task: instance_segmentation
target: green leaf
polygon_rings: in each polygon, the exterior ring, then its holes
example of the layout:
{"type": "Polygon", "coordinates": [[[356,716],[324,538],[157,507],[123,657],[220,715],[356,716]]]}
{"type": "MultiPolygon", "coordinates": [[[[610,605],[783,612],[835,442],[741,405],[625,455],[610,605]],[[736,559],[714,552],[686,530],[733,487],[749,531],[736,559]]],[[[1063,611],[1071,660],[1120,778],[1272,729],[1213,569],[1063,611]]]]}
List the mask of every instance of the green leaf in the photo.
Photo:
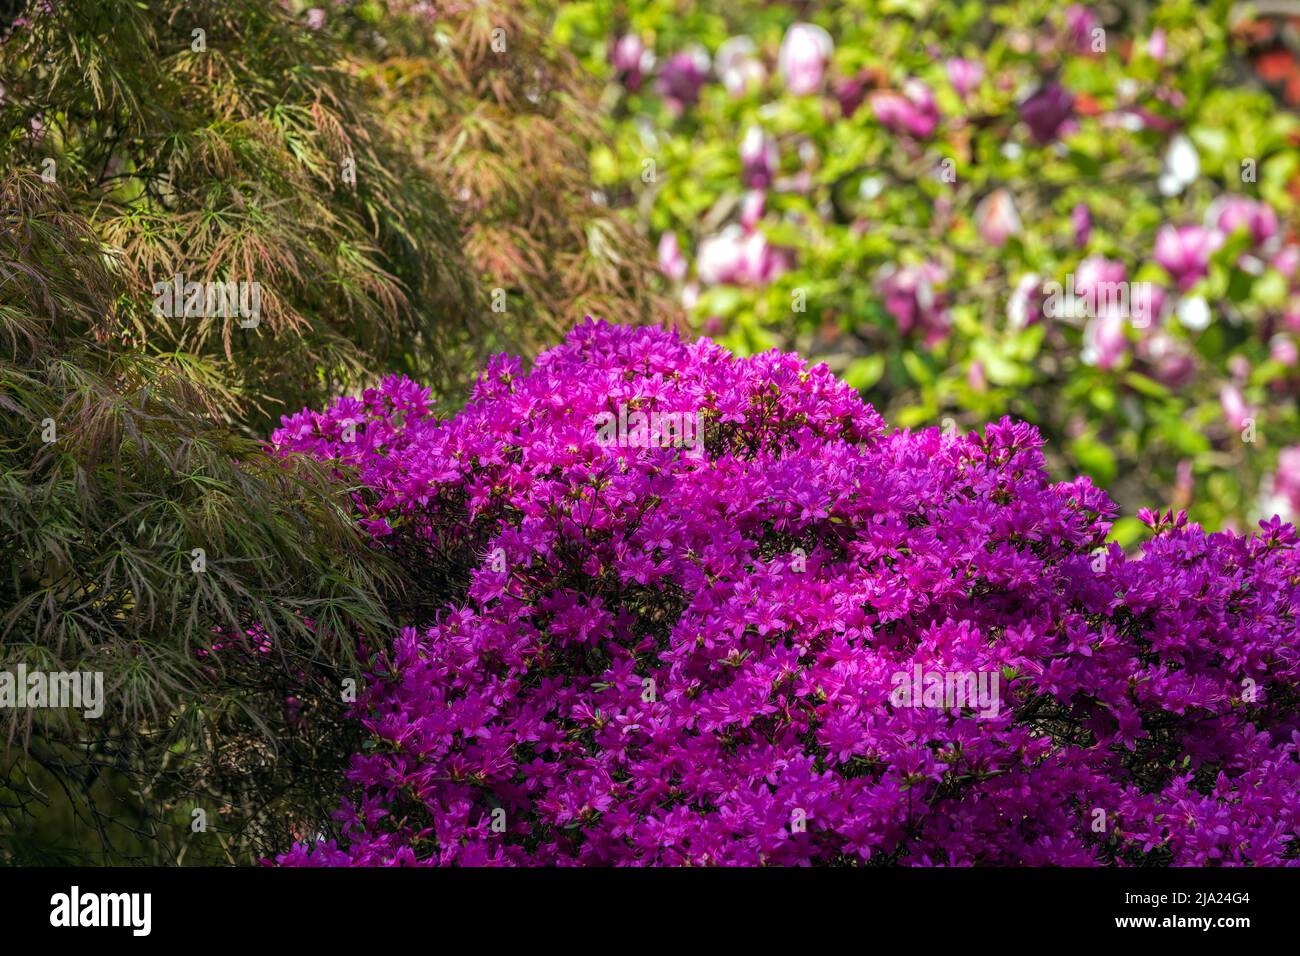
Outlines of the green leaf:
{"type": "Polygon", "coordinates": [[[915,382],[924,385],[932,385],[935,380],[934,372],[924,357],[913,351],[904,351],[901,357],[904,365],[915,382]]]}
{"type": "Polygon", "coordinates": [[[1135,517],[1126,516],[1120,518],[1115,521],[1107,538],[1108,541],[1114,541],[1126,550],[1131,548],[1138,542],[1149,535],[1149,528],[1135,517]]]}
{"type": "Polygon", "coordinates": [[[1113,481],[1117,472],[1117,464],[1115,454],[1108,446],[1091,435],[1086,434],[1073,440],[1069,446],[1070,452],[1084,471],[1098,483],[1104,486],[1113,481]]]}
{"type": "Polygon", "coordinates": [[[854,359],[844,371],[843,378],[846,383],[861,392],[865,392],[875,385],[881,378],[885,369],[884,355],[874,354],[869,356],[854,359]]]}
{"type": "Polygon", "coordinates": [[[1170,394],[1169,389],[1161,383],[1137,372],[1131,371],[1124,376],[1124,383],[1145,395],[1156,398],[1167,398],[1170,394]]]}

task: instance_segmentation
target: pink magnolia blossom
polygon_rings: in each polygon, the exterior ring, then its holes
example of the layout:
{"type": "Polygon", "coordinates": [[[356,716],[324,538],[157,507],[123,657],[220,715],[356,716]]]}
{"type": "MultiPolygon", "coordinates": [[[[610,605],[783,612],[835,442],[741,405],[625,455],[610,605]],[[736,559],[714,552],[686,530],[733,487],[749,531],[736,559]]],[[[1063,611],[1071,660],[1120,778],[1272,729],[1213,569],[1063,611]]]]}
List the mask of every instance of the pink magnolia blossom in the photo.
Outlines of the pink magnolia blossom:
{"type": "Polygon", "coordinates": [[[846,118],[854,115],[865,99],[869,88],[874,81],[870,71],[865,70],[852,77],[840,78],[834,81],[832,85],[832,93],[840,107],[841,115],[846,118]]]}
{"type": "Polygon", "coordinates": [[[1019,279],[1008,298],[1007,309],[1007,321],[1013,329],[1020,329],[1035,324],[1043,315],[1043,279],[1039,274],[1031,273],[1023,276],[1019,279]]]}
{"type": "Polygon", "coordinates": [[[642,85],[646,73],[653,67],[654,59],[653,53],[646,48],[640,37],[634,34],[625,34],[617,39],[613,45],[610,61],[619,81],[628,91],[637,92],[642,85]]]}
{"type": "Polygon", "coordinates": [[[947,279],[947,271],[936,263],[927,261],[919,265],[898,267],[886,266],[877,277],[876,287],[884,302],[885,309],[898,323],[899,331],[905,335],[915,331],[923,332],[927,343],[937,342],[947,334],[950,319],[947,309],[947,296],[942,287],[947,279]]]}
{"type": "Polygon", "coordinates": [[[949,58],[944,65],[950,84],[960,97],[965,98],[978,87],[984,77],[984,65],[978,61],[959,58],[949,58]]]}
{"type": "Polygon", "coordinates": [[[1273,486],[1274,492],[1285,500],[1292,514],[1300,514],[1300,446],[1290,446],[1279,452],[1273,486]]]}
{"type": "Polygon", "coordinates": [[[696,268],[701,281],[708,285],[763,285],[780,275],[789,265],[787,253],[772,247],[760,230],[746,234],[740,226],[728,225],[721,232],[702,240],[696,261],[696,268]]]}
{"type": "Polygon", "coordinates": [[[700,280],[707,285],[732,284],[740,280],[744,267],[743,233],[738,226],[728,226],[718,233],[701,240],[695,263],[700,280]]]}
{"type": "Polygon", "coordinates": [[[1224,235],[1230,235],[1240,229],[1245,229],[1255,247],[1264,246],[1278,235],[1279,225],[1276,213],[1267,203],[1236,195],[1226,195],[1213,202],[1207,214],[1207,222],[1224,235]]]}
{"type": "Polygon", "coordinates": [[[1129,352],[1129,344],[1126,334],[1126,320],[1124,316],[1115,311],[1108,311],[1100,315],[1090,318],[1085,325],[1083,336],[1084,346],[1083,361],[1104,370],[1110,370],[1116,367],[1129,352]]]}
{"type": "Polygon", "coordinates": [[[697,45],[674,54],[664,63],[658,78],[657,89],[676,111],[693,105],[698,101],[701,90],[708,76],[710,61],[707,51],[697,45]]]}
{"type": "Polygon", "coordinates": [[[787,31],[783,39],[778,56],[778,67],[787,88],[796,95],[806,95],[821,90],[827,68],[834,50],[834,43],[829,33],[821,27],[814,24],[800,22],[792,25],[787,31]]]}
{"type": "Polygon", "coordinates": [[[1236,385],[1226,384],[1220,389],[1220,403],[1226,421],[1233,431],[1240,431],[1246,426],[1247,420],[1253,416],[1253,410],[1248,406],[1242,393],[1236,385]]]}
{"type": "Polygon", "coordinates": [[[779,163],[778,143],[757,126],[751,126],[746,131],[738,148],[742,164],[742,181],[750,189],[762,190],[770,186],[774,180],[779,163]]]}
{"type": "Polygon", "coordinates": [[[1088,206],[1084,203],[1080,202],[1073,207],[1071,214],[1071,222],[1073,227],[1075,245],[1080,248],[1086,247],[1090,241],[1092,225],[1091,214],[1088,206]]]}
{"type": "Polygon", "coordinates": [[[1222,243],[1222,234],[1198,225],[1173,226],[1167,224],[1160,229],[1155,240],[1154,257],[1157,263],[1168,272],[1180,289],[1187,290],[1207,275],[1210,256],[1222,243]]]}
{"type": "Polygon", "coordinates": [[[688,265],[681,252],[676,234],[670,230],[661,235],[658,245],[658,266],[663,275],[673,281],[680,281],[686,276],[688,265]]]}
{"type": "Polygon", "coordinates": [[[1284,334],[1280,334],[1273,337],[1270,341],[1270,358],[1286,366],[1294,366],[1300,359],[1300,354],[1295,341],[1292,337],[1284,334]]]}
{"type": "Polygon", "coordinates": [[[1163,331],[1158,330],[1139,342],[1137,351],[1140,357],[1150,366],[1153,377],[1170,388],[1181,388],[1188,384],[1195,376],[1197,368],[1196,362],[1185,343],[1163,331]]]}
{"type": "Polygon", "coordinates": [[[766,78],[766,69],[758,56],[754,42],[749,36],[737,36],[724,41],[719,47],[714,58],[714,71],[732,96],[739,96],[750,90],[762,85],[766,78]]]}
{"type": "Polygon", "coordinates": [[[1124,263],[1098,255],[1092,255],[1081,261],[1075,271],[1075,294],[1094,314],[1104,310],[1106,303],[1113,301],[1116,297],[1118,286],[1126,281],[1127,273],[1124,263]]]}
{"type": "Polygon", "coordinates": [[[745,231],[753,231],[764,216],[766,201],[766,194],[761,190],[749,190],[741,201],[740,222],[745,231]]]}
{"type": "Polygon", "coordinates": [[[998,189],[986,196],[977,206],[974,215],[977,228],[982,239],[994,246],[1002,247],[1011,236],[1019,234],[1021,230],[1021,223],[1012,194],[1004,189],[998,189]]]}
{"type": "Polygon", "coordinates": [[[872,95],[871,100],[873,110],[878,120],[891,132],[909,135],[918,139],[927,139],[935,132],[940,116],[932,91],[921,80],[911,79],[904,84],[903,92],[881,91],[872,95]]]}
{"type": "Polygon", "coordinates": [[[1095,11],[1085,5],[1073,4],[1066,9],[1064,18],[1067,38],[1076,50],[1080,52],[1091,52],[1093,32],[1100,27],[1100,20],[1095,11]]]}
{"type": "Polygon", "coordinates": [[[1074,97],[1058,83],[1052,82],[1041,88],[1026,99],[1020,106],[1020,116],[1029,128],[1034,141],[1039,145],[1045,145],[1055,140],[1066,122],[1072,116],[1074,107],[1074,97]]]}
{"type": "Polygon", "coordinates": [[[1151,34],[1147,43],[1147,51],[1148,55],[1158,62],[1163,62],[1167,55],[1167,39],[1165,31],[1161,28],[1156,28],[1151,34]]]}
{"type": "Polygon", "coordinates": [[[1300,270],[1300,246],[1292,245],[1287,245],[1274,254],[1269,264],[1284,276],[1290,283],[1297,279],[1297,270],[1300,270]]]}

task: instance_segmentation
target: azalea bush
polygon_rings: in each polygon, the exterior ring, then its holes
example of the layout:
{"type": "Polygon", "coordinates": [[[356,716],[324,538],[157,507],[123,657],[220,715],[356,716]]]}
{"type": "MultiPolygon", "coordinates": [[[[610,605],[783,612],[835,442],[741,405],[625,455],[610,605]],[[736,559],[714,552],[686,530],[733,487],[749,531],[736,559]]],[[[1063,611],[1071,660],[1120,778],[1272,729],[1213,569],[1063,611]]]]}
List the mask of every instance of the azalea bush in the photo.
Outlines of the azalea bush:
{"type": "Polygon", "coordinates": [[[1252,73],[1245,42],[1251,26],[1229,0],[1087,5],[1028,0],[1000,3],[909,0],[776,4],[748,0],[567,3],[556,17],[555,34],[605,78],[613,145],[594,149],[593,168],[604,195],[658,242],[662,271],[704,331],[744,354],[779,345],[822,358],[900,425],[953,423],[967,428],[1008,413],[1040,426],[1054,475],[1087,473],[1113,489],[1126,513],[1114,533],[1126,546],[1145,533],[1131,513],[1141,505],[1172,503],[1214,527],[1244,527],[1256,517],[1296,510],[1294,456],[1281,453],[1300,442],[1296,335],[1300,332],[1300,254],[1293,229],[1300,188],[1300,123],[1252,73]]]}
{"type": "Polygon", "coordinates": [[[1140,513],[1152,535],[1135,558],[1106,540],[1118,509],[1088,477],[1053,483],[1034,427],[1005,419],[970,434],[893,428],[827,367],[774,351],[744,358],[709,340],[588,322],[525,371],[506,355],[488,363],[465,410],[449,418],[433,415],[428,391],[397,376],[360,396],[287,418],[273,440],[287,460],[320,459],[354,482],[358,518],[424,589],[410,598],[411,625],[369,660],[369,684],[357,707],[369,739],[352,760],[336,831],[279,856],[285,864],[1280,864],[1294,861],[1300,801],[1297,628],[1300,558],[1294,528],[1274,519],[1253,536],[1205,532],[1182,513],[1140,513]],[[954,674],[979,695],[953,697],[954,674]]]}

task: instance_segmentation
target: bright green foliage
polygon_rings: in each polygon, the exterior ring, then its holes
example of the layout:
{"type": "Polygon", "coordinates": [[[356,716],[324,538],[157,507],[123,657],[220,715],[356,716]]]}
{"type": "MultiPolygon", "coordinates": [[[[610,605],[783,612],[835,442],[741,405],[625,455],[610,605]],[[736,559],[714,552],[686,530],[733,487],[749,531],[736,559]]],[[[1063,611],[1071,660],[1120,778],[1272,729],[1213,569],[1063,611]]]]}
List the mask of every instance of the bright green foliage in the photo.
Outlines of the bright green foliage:
{"type": "MultiPolygon", "coordinates": [[[[1243,523],[1275,508],[1265,488],[1279,450],[1300,440],[1296,368],[1269,357],[1274,334],[1294,338],[1300,317],[1294,274],[1239,266],[1244,237],[1232,237],[1212,258],[1208,277],[1186,293],[1206,300],[1213,321],[1202,332],[1166,315],[1161,328],[1196,367],[1190,382],[1172,387],[1157,380],[1142,331],[1129,326],[1125,358],[1107,370],[1084,361],[1084,322],[1045,319],[1026,328],[1008,319],[1008,303],[1023,276],[1063,283],[1086,256],[1102,255],[1125,264],[1128,278],[1173,286],[1151,255],[1159,227],[1203,222],[1211,203],[1224,193],[1264,200],[1286,225],[1295,221],[1300,170],[1300,119],[1282,110],[1253,76],[1230,32],[1232,3],[1174,0],[1138,7],[1105,5],[1101,49],[1070,42],[1064,4],[1032,0],[998,3],[921,0],[850,0],[804,6],[739,0],[641,0],[633,3],[578,2],[561,9],[554,33],[609,81],[610,125],[617,144],[592,153],[599,186],[655,238],[672,231],[689,263],[705,239],[735,219],[745,191],[739,145],[749,127],[760,127],[779,147],[779,164],[759,229],[771,245],[791,250],[794,267],[767,284],[703,284],[691,311],[702,328],[743,352],[785,345],[829,362],[895,423],[930,426],[950,417],[962,428],[1008,413],[1040,425],[1058,476],[1087,472],[1108,485],[1129,515],[1142,505],[1178,504],[1212,527],[1243,523]],[[655,84],[667,58],[697,43],[713,56],[728,37],[750,36],[769,77],[735,96],[711,73],[695,105],[674,111],[655,84]],[[943,268],[950,325],[937,341],[902,333],[879,293],[882,270],[928,261],[943,268]],[[824,88],[812,96],[791,94],[776,72],[778,50],[789,26],[802,19],[824,27],[836,44],[824,88]],[[898,91],[917,78],[935,93],[940,120],[932,138],[888,132],[872,108],[872,92],[898,91]],[[1024,97],[1054,78],[1075,96],[1075,126],[1047,145],[1035,144],[1019,114],[1024,97]],[[1200,175],[1176,196],[1157,189],[1168,147],[1181,130],[1199,154],[1200,175]],[[657,57],[638,90],[623,89],[610,62],[614,39],[633,34],[657,57]],[[1000,189],[1013,203],[1023,227],[999,248],[977,229],[980,205],[1000,189]],[[1244,440],[1219,404],[1227,384],[1240,388],[1255,420],[1255,441],[1244,440]],[[983,80],[964,98],[945,75],[951,56],[983,64],[983,80]],[[1070,214],[1082,203],[1091,212],[1091,237],[1078,245],[1070,214]],[[860,83],[861,105],[846,117],[838,99],[848,81],[860,83]],[[1168,51],[1158,60],[1147,41],[1162,30],[1168,51]],[[658,169],[652,182],[640,175],[650,159],[658,169]]],[[[1133,522],[1121,521],[1117,537],[1130,542],[1133,522]]]]}

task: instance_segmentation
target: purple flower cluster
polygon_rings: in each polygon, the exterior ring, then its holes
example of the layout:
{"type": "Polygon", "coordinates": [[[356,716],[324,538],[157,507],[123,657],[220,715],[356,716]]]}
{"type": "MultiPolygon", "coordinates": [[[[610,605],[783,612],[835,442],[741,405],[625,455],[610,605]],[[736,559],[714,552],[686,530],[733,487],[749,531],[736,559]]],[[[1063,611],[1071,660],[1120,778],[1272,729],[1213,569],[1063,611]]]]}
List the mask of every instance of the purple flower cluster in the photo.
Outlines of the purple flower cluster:
{"type": "Polygon", "coordinates": [[[1299,643],[1300,557],[1293,528],[1274,520],[1253,537],[1204,532],[1178,514],[1142,514],[1155,533],[1139,558],[1103,544],[1115,507],[1088,479],[1051,483],[1033,427],[1003,419],[980,434],[895,431],[826,368],[775,352],[741,359],[706,339],[687,344],[668,332],[586,322],[524,374],[518,360],[500,356],[487,366],[466,409],[447,420],[431,416],[427,392],[405,380],[287,418],[274,444],[357,469],[363,518],[383,545],[463,579],[455,596],[376,659],[358,711],[371,740],[352,760],[339,840],[296,845],[281,864],[642,865],[1292,863],[1300,809],[1299,643]],[[600,443],[595,420],[616,412],[697,414],[705,451],[600,443]],[[898,678],[921,673],[993,675],[994,707],[899,700],[898,678]]]}

